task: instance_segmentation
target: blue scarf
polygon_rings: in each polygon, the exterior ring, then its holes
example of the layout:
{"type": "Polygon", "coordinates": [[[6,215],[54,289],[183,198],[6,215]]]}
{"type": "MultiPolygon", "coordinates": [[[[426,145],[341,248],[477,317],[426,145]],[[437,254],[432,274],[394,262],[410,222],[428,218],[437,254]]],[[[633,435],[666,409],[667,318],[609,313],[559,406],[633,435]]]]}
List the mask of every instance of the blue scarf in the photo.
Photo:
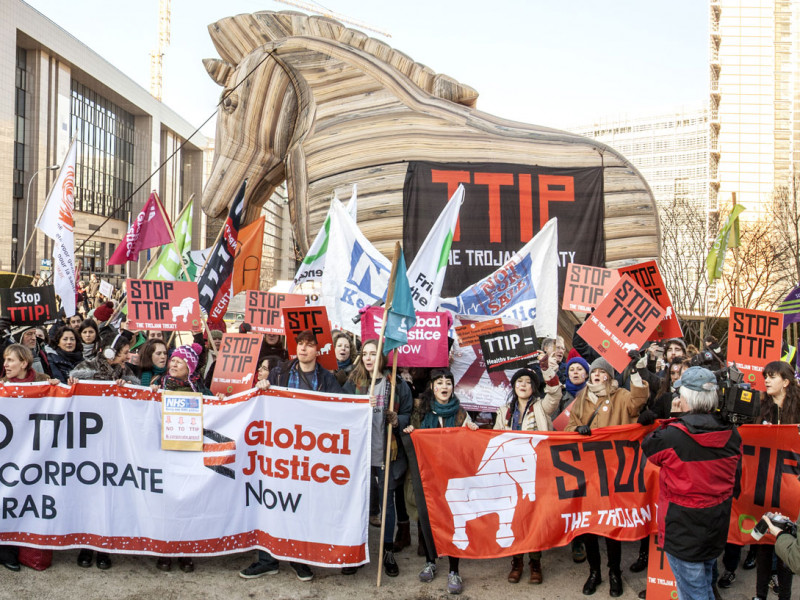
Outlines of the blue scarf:
{"type": "Polygon", "coordinates": [[[460,402],[454,394],[446,404],[441,404],[433,398],[430,399],[430,409],[425,416],[420,427],[422,429],[434,429],[439,427],[439,416],[443,421],[444,427],[454,427],[456,416],[460,408],[460,402]]]}
{"type": "Polygon", "coordinates": [[[589,365],[586,360],[581,357],[574,357],[568,361],[566,367],[567,377],[564,385],[566,389],[573,397],[577,397],[578,392],[584,388],[588,380],[588,375],[591,370],[589,365]],[[582,384],[578,385],[572,383],[568,376],[569,368],[574,363],[580,364],[583,367],[587,374],[587,379],[582,384]]]}

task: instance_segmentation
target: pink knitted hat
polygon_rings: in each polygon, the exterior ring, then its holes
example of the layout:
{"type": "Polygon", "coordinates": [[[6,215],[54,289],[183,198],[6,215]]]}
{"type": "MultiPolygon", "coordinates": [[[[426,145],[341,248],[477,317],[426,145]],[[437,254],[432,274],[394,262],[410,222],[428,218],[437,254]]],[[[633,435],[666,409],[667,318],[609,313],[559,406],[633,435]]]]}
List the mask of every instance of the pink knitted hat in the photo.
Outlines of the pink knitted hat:
{"type": "Polygon", "coordinates": [[[179,358],[185,361],[189,371],[189,375],[193,374],[199,362],[199,355],[202,351],[202,348],[199,344],[193,343],[194,344],[181,346],[174,350],[170,358],[179,358]]]}

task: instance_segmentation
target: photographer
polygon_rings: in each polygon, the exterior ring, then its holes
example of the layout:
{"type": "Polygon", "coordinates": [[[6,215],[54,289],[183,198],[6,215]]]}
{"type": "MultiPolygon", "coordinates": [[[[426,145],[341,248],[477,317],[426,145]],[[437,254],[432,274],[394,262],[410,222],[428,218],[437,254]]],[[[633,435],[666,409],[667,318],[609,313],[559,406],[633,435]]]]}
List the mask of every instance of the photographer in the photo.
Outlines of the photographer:
{"type": "MultiPolygon", "coordinates": [[[[800,387],[790,364],[780,361],[774,361],[767,364],[763,371],[766,393],[762,396],[760,419],[761,424],[796,424],[800,422],[800,387]]],[[[769,583],[771,578],[774,548],[769,545],[758,545],[756,552],[757,567],[756,590],[756,598],[763,599],[767,597],[769,583]]],[[[792,571],[780,559],[777,563],[778,591],[779,599],[789,599],[791,595],[792,579],[792,571]]]]}
{"type": "MultiPolygon", "coordinates": [[[[761,518],[767,523],[769,531],[776,537],[774,548],[775,553],[779,560],[779,565],[781,562],[793,572],[800,572],[800,547],[796,534],[796,529],[800,521],[795,524],[795,534],[790,533],[787,529],[776,526],[771,519],[766,516],[761,518]]],[[[781,595],[783,590],[783,583],[780,586],[781,595]]]]}
{"type": "Polygon", "coordinates": [[[642,450],[650,462],[660,467],[657,520],[659,540],[674,574],[679,600],[712,600],[714,596],[712,588],[714,563],[725,547],[734,491],[738,484],[741,461],[741,437],[733,425],[725,423],[714,412],[717,406],[717,385],[715,375],[703,367],[690,367],[676,383],[680,394],[679,401],[683,416],[665,421],[642,442],[642,450]]]}

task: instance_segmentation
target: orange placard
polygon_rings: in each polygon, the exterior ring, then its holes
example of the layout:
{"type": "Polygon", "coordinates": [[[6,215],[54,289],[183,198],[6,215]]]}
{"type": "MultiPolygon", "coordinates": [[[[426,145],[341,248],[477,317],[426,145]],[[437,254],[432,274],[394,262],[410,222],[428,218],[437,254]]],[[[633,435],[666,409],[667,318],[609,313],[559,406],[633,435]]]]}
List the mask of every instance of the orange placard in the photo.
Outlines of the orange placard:
{"type": "Polygon", "coordinates": [[[591,312],[609,293],[620,277],[618,272],[612,269],[570,263],[567,267],[562,305],[562,309],[577,312],[591,312]]]}
{"type": "Polygon", "coordinates": [[[627,353],[631,350],[638,350],[647,339],[649,335],[662,320],[664,312],[653,298],[629,277],[621,277],[609,294],[586,320],[578,331],[578,335],[588,343],[618,371],[622,372],[630,361],[627,353]]]}
{"type": "Polygon", "coordinates": [[[325,306],[307,306],[305,307],[294,307],[282,308],[287,344],[287,350],[292,357],[296,357],[297,342],[296,335],[305,330],[311,330],[316,336],[318,343],[318,351],[317,362],[330,371],[334,371],[339,367],[333,351],[332,334],[325,306]]]}
{"type": "Polygon", "coordinates": [[[280,309],[285,306],[305,306],[305,296],[300,294],[277,293],[254,290],[249,290],[246,294],[246,303],[244,320],[252,326],[253,331],[260,333],[284,335],[283,317],[280,309]]]}
{"type": "Polygon", "coordinates": [[[744,381],[759,391],[765,391],[764,381],[762,375],[763,368],[768,362],[780,360],[783,329],[783,315],[780,313],[741,308],[731,307],[729,322],[727,356],[728,364],[735,363],[744,375],[744,381]]]}
{"type": "Polygon", "coordinates": [[[657,534],[650,535],[648,568],[647,573],[647,600],[675,600],[677,597],[677,590],[673,573],[669,565],[666,554],[663,549],[657,544],[657,534]]]}
{"type": "Polygon", "coordinates": [[[220,346],[220,350],[215,363],[212,381],[210,389],[213,394],[221,393],[230,395],[253,388],[255,381],[258,359],[262,343],[262,336],[258,334],[240,334],[224,333],[220,346]]]}
{"type": "Polygon", "coordinates": [[[471,323],[461,326],[455,327],[455,332],[458,338],[459,344],[462,347],[474,345],[479,345],[479,337],[486,334],[502,332],[504,329],[502,319],[490,319],[485,321],[471,323]]]}
{"type": "Polygon", "coordinates": [[[199,332],[203,327],[198,297],[198,287],[196,282],[167,281],[127,279],[126,283],[128,314],[128,329],[135,330],[192,331],[199,332]]]}
{"type": "Polygon", "coordinates": [[[642,263],[620,268],[618,273],[631,277],[654,299],[665,312],[662,320],[648,339],[654,341],[672,338],[678,338],[683,336],[682,329],[675,313],[656,261],[652,260],[642,263]]]}

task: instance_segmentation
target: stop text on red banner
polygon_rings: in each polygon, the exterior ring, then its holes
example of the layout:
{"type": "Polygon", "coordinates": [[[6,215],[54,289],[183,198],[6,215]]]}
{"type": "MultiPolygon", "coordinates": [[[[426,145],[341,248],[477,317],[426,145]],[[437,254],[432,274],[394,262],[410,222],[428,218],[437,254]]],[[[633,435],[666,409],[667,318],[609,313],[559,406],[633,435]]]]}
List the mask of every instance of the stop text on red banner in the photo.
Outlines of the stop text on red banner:
{"type": "Polygon", "coordinates": [[[245,322],[250,324],[255,332],[268,334],[281,335],[285,333],[281,311],[281,307],[300,306],[306,305],[306,297],[301,294],[294,294],[270,292],[265,292],[257,290],[248,290],[246,294],[245,322]]]}
{"type": "Polygon", "coordinates": [[[133,330],[201,331],[203,326],[198,297],[197,282],[168,281],[127,279],[126,283],[129,327],[133,330]]]}

